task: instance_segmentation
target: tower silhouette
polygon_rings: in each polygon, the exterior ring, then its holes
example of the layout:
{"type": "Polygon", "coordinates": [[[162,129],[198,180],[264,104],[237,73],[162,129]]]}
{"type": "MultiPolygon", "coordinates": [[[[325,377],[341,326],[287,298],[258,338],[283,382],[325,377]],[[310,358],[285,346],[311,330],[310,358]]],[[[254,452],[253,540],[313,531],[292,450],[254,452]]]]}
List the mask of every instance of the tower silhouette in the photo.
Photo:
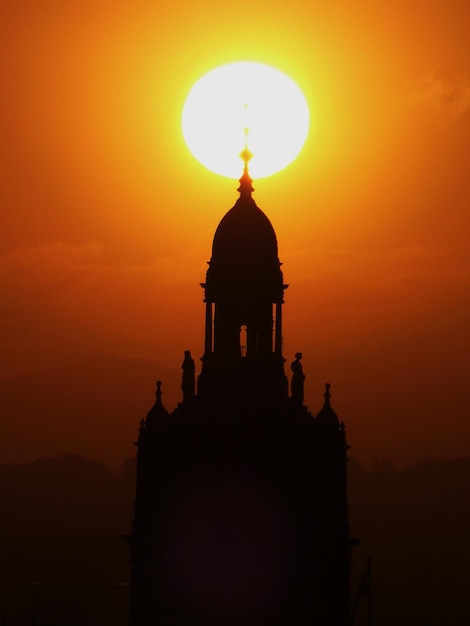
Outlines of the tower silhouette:
{"type": "Polygon", "coordinates": [[[187,350],[182,365],[182,401],[171,414],[163,407],[161,385],[158,381],[155,405],[141,423],[137,446],[137,474],[134,518],[131,537],[130,626],[259,626],[302,625],[345,626],[349,623],[349,578],[350,540],[347,509],[346,474],[347,449],[344,426],[330,406],[330,385],[326,385],[324,406],[315,418],[303,403],[304,376],[299,352],[292,364],[291,395],[282,355],[282,308],[285,289],[274,228],[252,198],[253,186],[248,170],[249,152],[243,152],[245,165],[239,188],[240,196],[232,209],[223,217],[216,231],[204,288],[206,313],[204,353],[196,393],[194,361],[187,350]]]}

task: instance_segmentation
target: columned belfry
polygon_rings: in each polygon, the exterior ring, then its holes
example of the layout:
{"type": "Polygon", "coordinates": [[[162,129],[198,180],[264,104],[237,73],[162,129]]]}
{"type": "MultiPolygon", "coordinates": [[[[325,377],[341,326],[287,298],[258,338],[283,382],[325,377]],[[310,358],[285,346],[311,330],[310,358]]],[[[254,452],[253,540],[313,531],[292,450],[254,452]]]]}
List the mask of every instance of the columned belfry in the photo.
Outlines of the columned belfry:
{"type": "Polygon", "coordinates": [[[248,170],[248,151],[244,151],[245,165],[239,188],[240,196],[235,205],[224,217],[217,228],[213,242],[212,255],[204,284],[206,309],[205,344],[202,369],[198,383],[198,395],[205,398],[220,396],[232,402],[257,402],[278,403],[287,398],[287,379],[284,373],[284,360],[282,354],[282,307],[285,288],[278,255],[276,235],[268,218],[257,206],[252,196],[253,189],[248,170]]]}
{"type": "Polygon", "coordinates": [[[194,359],[186,349],[182,366],[182,400],[170,414],[162,404],[162,385],[158,383],[156,403],[141,424],[137,446],[137,482],[133,528],[129,538],[131,551],[130,626],[348,626],[350,539],[347,508],[346,475],[347,447],[344,427],[330,405],[330,385],[326,385],[324,406],[315,418],[303,403],[304,376],[299,352],[294,356],[290,393],[282,347],[282,311],[285,288],[274,228],[252,198],[253,188],[248,169],[249,151],[242,152],[244,167],[236,203],[221,220],[214,237],[211,258],[203,286],[205,309],[204,351],[196,388],[194,359]]]}

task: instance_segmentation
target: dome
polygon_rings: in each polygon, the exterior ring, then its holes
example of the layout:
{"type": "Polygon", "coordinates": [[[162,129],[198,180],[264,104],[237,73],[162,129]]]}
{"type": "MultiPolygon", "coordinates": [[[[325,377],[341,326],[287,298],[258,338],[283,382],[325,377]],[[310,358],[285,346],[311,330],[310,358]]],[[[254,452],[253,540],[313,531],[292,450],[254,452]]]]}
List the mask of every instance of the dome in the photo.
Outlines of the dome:
{"type": "Polygon", "coordinates": [[[219,224],[214,237],[212,251],[212,256],[207,274],[207,288],[209,292],[222,286],[230,284],[232,288],[236,284],[250,286],[263,292],[269,291],[273,293],[273,299],[277,298],[283,282],[279,259],[276,235],[273,227],[267,216],[258,207],[249,193],[242,193],[233,208],[227,212],[219,224]]]}
{"type": "Polygon", "coordinates": [[[275,232],[268,218],[257,206],[255,202],[251,197],[247,198],[241,197],[234,206],[222,219],[215,233],[212,250],[212,263],[241,263],[245,260],[276,261],[279,265],[277,242],[275,232]]]}

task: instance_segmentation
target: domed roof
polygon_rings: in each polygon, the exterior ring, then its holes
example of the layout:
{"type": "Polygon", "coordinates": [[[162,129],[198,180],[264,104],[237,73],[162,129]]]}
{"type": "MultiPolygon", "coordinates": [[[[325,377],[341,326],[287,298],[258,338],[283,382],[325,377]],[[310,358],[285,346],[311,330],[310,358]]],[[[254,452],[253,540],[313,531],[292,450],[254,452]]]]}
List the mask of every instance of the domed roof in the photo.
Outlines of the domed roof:
{"type": "Polygon", "coordinates": [[[240,197],[232,208],[228,211],[219,224],[214,237],[212,251],[212,256],[207,274],[207,287],[209,291],[223,284],[227,285],[237,283],[258,287],[261,291],[274,290],[277,294],[282,287],[283,280],[278,255],[278,249],[275,231],[269,219],[257,205],[251,195],[251,180],[247,175],[241,178],[240,197]]]}
{"type": "Polygon", "coordinates": [[[278,260],[278,252],[276,235],[271,223],[268,218],[256,204],[253,198],[241,196],[231,210],[221,220],[214,236],[212,251],[212,263],[219,262],[232,262],[239,263],[248,257],[267,260],[278,260]]]}

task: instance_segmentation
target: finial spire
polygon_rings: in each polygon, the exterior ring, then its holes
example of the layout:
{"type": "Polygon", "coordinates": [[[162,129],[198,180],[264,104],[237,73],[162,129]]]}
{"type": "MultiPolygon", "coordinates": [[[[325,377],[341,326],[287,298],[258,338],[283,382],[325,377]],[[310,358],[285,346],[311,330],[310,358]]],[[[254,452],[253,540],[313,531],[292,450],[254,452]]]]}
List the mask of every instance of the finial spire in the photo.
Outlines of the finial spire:
{"type": "MultiPolygon", "coordinates": [[[[239,155],[244,163],[244,170],[242,176],[239,180],[240,182],[240,186],[238,190],[241,196],[250,196],[254,189],[252,185],[252,178],[250,177],[248,165],[253,155],[248,147],[248,137],[250,130],[248,127],[244,127],[245,143],[244,148],[239,155]]],[[[246,103],[244,107],[247,112],[248,106],[246,103]]]]}
{"type": "Polygon", "coordinates": [[[329,424],[339,428],[339,421],[337,415],[331,407],[330,402],[331,393],[330,395],[330,384],[326,382],[325,387],[324,400],[324,405],[316,417],[319,423],[329,424]]]}
{"type": "Polygon", "coordinates": [[[146,426],[152,427],[160,422],[161,418],[165,418],[169,416],[168,412],[165,408],[162,403],[162,392],[161,387],[162,383],[159,379],[156,384],[157,385],[156,394],[156,401],[154,406],[150,410],[147,415],[146,426]]]}

